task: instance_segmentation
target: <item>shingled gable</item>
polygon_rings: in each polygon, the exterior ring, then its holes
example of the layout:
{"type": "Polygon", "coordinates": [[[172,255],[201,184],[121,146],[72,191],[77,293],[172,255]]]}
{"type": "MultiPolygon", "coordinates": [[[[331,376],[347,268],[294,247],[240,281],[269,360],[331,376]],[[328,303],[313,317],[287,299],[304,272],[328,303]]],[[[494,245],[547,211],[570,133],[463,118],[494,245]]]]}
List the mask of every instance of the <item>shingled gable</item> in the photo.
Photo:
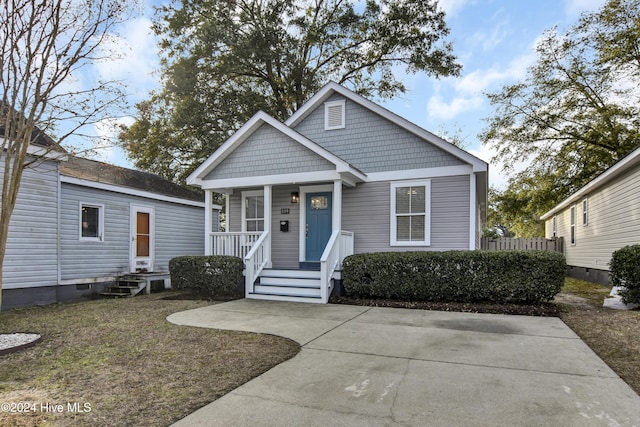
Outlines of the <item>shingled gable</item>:
{"type": "Polygon", "coordinates": [[[63,182],[75,183],[80,185],[93,183],[106,189],[110,188],[116,189],[130,189],[175,199],[199,203],[203,203],[203,194],[183,187],[152,173],[135,170],[112,165],[105,163],[73,156],[69,156],[68,162],[61,162],[60,170],[63,182]]]}
{"type": "Polygon", "coordinates": [[[310,114],[318,108],[335,93],[339,94],[369,110],[431,144],[472,166],[474,172],[488,172],[488,167],[487,163],[483,161],[426,130],[412,123],[396,114],[334,82],[329,82],[312,97],[284,123],[287,127],[294,128],[310,114]]]}
{"type": "MultiPolygon", "coordinates": [[[[34,127],[31,133],[31,140],[30,145],[28,148],[28,153],[36,156],[40,156],[46,158],[61,160],[66,160],[66,155],[67,151],[56,141],[44,132],[37,126],[34,127]]],[[[4,138],[6,133],[5,124],[6,115],[10,112],[9,107],[4,106],[0,106],[0,138],[4,138]]]]}
{"type": "MultiPolygon", "coordinates": [[[[192,185],[200,185],[207,180],[207,176],[231,156],[233,152],[237,149],[264,125],[268,126],[299,145],[314,155],[330,164],[334,173],[344,174],[348,181],[359,182],[366,180],[366,175],[340,158],[262,111],[259,111],[235,133],[211,156],[187,178],[187,184],[192,185]]],[[[283,182],[289,182],[292,174],[275,174],[282,175],[283,182]]],[[[221,179],[220,181],[223,185],[227,180],[221,179]]],[[[256,177],[246,177],[247,181],[256,177]]],[[[325,173],[318,170],[318,174],[325,173]]]]}

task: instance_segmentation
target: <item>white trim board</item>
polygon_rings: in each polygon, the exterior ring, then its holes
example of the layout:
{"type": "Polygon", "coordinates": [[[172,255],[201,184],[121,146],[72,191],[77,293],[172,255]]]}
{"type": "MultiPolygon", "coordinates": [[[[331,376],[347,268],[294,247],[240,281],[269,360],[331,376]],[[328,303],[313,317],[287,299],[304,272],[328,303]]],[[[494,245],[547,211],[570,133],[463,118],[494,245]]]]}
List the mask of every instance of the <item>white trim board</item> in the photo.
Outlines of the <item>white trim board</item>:
{"type": "MultiPolygon", "coordinates": [[[[197,207],[205,207],[205,203],[201,202],[191,201],[175,197],[162,195],[142,190],[134,189],[126,187],[92,181],[61,175],[61,182],[64,183],[76,185],[113,192],[146,198],[156,200],[185,205],[197,207]]],[[[212,207],[219,210],[223,207],[214,203],[212,207]]]]}
{"type": "Polygon", "coordinates": [[[458,166],[453,166],[426,168],[419,169],[401,170],[380,172],[368,173],[367,178],[365,182],[392,181],[411,179],[433,178],[440,177],[444,177],[464,175],[469,175],[473,173],[473,168],[469,165],[460,165],[458,166]]]}
{"type": "MultiPolygon", "coordinates": [[[[352,181],[332,170],[327,171],[305,172],[299,173],[222,179],[207,181],[201,181],[200,184],[205,189],[213,190],[217,189],[242,188],[254,187],[259,183],[262,185],[293,184],[301,184],[322,181],[334,181],[339,180],[350,186],[354,186],[352,181]]],[[[393,181],[409,179],[415,179],[469,175],[473,173],[472,167],[469,165],[453,166],[381,172],[367,174],[364,182],[393,181]]]]}
{"type": "MultiPolygon", "coordinates": [[[[327,171],[307,172],[288,174],[234,178],[222,179],[207,181],[202,181],[199,183],[203,189],[209,189],[213,190],[217,189],[234,188],[249,188],[264,185],[293,184],[299,184],[323,181],[331,182],[343,179],[339,172],[332,170],[327,171]]],[[[350,182],[345,180],[347,185],[350,182]]]]}

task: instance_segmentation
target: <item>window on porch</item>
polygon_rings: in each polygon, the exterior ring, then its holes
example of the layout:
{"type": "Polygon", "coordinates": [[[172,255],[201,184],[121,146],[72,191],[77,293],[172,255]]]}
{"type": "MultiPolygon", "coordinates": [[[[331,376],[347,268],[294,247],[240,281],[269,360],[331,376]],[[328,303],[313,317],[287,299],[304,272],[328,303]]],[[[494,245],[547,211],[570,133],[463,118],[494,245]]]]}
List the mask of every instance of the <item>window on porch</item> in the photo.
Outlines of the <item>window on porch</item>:
{"type": "Polygon", "coordinates": [[[264,231],[264,199],[262,191],[257,191],[253,192],[243,192],[243,210],[244,214],[243,231],[264,231]]]}

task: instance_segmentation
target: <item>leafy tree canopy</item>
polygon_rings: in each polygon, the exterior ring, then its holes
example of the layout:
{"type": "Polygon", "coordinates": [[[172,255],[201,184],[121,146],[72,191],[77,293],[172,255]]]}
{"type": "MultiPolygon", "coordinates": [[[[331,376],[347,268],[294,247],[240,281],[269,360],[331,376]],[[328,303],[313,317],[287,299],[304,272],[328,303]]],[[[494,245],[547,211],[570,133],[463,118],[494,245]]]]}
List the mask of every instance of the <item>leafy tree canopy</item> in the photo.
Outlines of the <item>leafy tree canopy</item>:
{"type": "Polygon", "coordinates": [[[409,72],[424,72],[435,77],[459,75],[461,68],[452,53],[452,45],[444,40],[449,31],[436,0],[367,0],[365,4],[354,0],[184,0],[160,8],[154,30],[161,38],[163,85],[149,100],[139,104],[137,121],[122,132],[121,140],[130,157],[138,166],[179,182],[259,109],[283,120],[287,118],[321,87],[331,79],[363,95],[387,98],[405,91],[404,84],[393,75],[398,66],[409,72]]]}
{"type": "Polygon", "coordinates": [[[518,161],[531,163],[528,168],[510,178],[508,188],[494,198],[502,211],[502,218],[509,219],[511,230],[522,236],[544,236],[544,228],[539,216],[581,187],[640,145],[640,0],[609,0],[600,11],[583,15],[579,22],[560,35],[555,28],[544,33],[537,47],[537,62],[529,68],[524,80],[487,95],[495,110],[494,115],[487,119],[488,125],[479,136],[482,141],[497,151],[496,159],[504,164],[506,173],[513,172],[512,167],[518,161]]]}

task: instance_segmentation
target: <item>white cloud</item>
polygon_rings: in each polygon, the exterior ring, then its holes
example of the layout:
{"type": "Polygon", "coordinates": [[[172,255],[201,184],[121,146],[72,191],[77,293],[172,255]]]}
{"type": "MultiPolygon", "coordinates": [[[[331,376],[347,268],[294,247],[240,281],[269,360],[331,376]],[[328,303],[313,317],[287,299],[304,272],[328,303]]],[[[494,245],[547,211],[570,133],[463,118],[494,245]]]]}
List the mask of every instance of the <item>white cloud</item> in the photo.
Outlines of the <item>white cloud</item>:
{"type": "Polygon", "coordinates": [[[429,100],[427,106],[428,116],[433,119],[450,120],[460,114],[481,109],[483,105],[484,95],[481,93],[499,84],[524,78],[527,69],[535,60],[535,53],[532,51],[514,58],[504,69],[500,69],[495,66],[485,70],[476,70],[459,79],[447,79],[442,82],[453,87],[453,98],[449,101],[443,99],[442,92],[438,87],[435,94],[429,100]]]}
{"type": "Polygon", "coordinates": [[[565,6],[565,13],[569,19],[573,19],[577,17],[582,13],[588,11],[594,11],[600,9],[606,2],[606,0],[567,0],[565,6]]]}
{"type": "Polygon", "coordinates": [[[115,145],[120,129],[120,125],[130,126],[135,122],[135,118],[127,116],[125,117],[104,119],[98,122],[93,125],[97,139],[93,149],[100,159],[108,162],[122,165],[123,157],[122,149],[115,145]]]}
{"type": "Polygon", "coordinates": [[[117,80],[122,81],[127,85],[129,92],[133,92],[136,96],[143,97],[159,83],[157,79],[153,74],[159,63],[159,55],[155,37],[151,30],[152,23],[148,17],[140,17],[126,22],[120,29],[120,36],[114,36],[101,47],[103,53],[111,58],[100,62],[94,66],[99,78],[106,80],[117,80]]]}
{"type": "Polygon", "coordinates": [[[464,7],[470,0],[440,0],[439,5],[442,10],[446,13],[447,17],[454,15],[464,7]]]}
{"type": "Polygon", "coordinates": [[[469,37],[465,41],[465,45],[474,51],[478,51],[477,46],[484,52],[490,51],[500,44],[509,34],[509,21],[508,16],[503,16],[505,15],[503,10],[499,10],[489,18],[490,25],[483,26],[477,30],[469,37]]]}
{"type": "MultiPolygon", "coordinates": [[[[489,186],[502,190],[506,189],[509,177],[504,171],[504,163],[492,161],[497,151],[485,145],[481,145],[477,148],[467,150],[473,155],[490,164],[489,171],[489,186]]],[[[522,162],[510,163],[509,167],[513,167],[513,171],[510,176],[514,176],[515,174],[524,170],[531,164],[531,161],[527,162],[522,162]]]]}
{"type": "Polygon", "coordinates": [[[535,53],[533,51],[519,56],[510,61],[505,69],[500,69],[494,66],[487,70],[476,70],[466,75],[455,83],[455,88],[457,92],[473,94],[477,94],[488,89],[495,84],[510,80],[519,80],[525,77],[527,68],[534,63],[536,58],[535,53]]]}
{"type": "Polygon", "coordinates": [[[430,98],[427,105],[427,110],[429,117],[444,120],[450,120],[462,113],[478,109],[482,106],[483,100],[480,96],[464,97],[457,97],[448,102],[444,101],[439,94],[436,94],[430,98]]]}

